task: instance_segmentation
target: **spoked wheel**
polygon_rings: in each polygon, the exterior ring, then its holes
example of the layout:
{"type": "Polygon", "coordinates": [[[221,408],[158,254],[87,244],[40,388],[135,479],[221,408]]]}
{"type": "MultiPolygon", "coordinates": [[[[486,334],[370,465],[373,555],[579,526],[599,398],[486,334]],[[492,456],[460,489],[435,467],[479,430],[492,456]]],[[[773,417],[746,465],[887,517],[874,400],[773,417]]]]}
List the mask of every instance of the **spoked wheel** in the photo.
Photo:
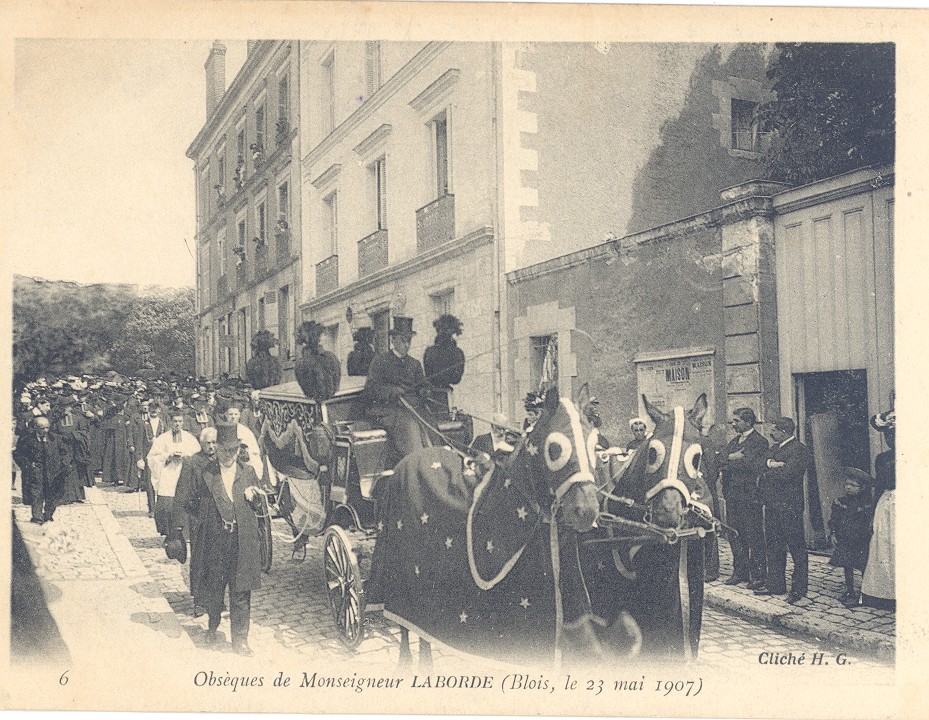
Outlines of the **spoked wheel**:
{"type": "Polygon", "coordinates": [[[342,527],[334,525],[327,528],[324,538],[324,569],[329,602],[335,623],[345,643],[350,647],[356,647],[363,638],[364,607],[365,603],[363,584],[357,558],[348,536],[342,527]]]}

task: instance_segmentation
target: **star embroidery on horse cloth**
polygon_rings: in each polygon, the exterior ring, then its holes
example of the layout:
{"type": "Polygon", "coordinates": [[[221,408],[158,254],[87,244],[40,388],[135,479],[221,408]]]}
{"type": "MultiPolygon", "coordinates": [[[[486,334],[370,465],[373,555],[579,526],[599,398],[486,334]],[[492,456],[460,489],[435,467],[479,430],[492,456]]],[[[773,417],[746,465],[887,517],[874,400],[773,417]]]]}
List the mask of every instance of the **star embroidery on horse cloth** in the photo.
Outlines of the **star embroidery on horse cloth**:
{"type": "Polygon", "coordinates": [[[442,465],[440,461],[436,461],[431,464],[431,468],[434,469],[439,469],[443,466],[442,465]]]}
{"type": "Polygon", "coordinates": [[[532,456],[536,456],[539,450],[537,446],[531,442],[526,442],[526,451],[532,456]]]}
{"type": "Polygon", "coordinates": [[[462,611],[459,616],[459,622],[463,624],[467,623],[468,617],[467,613],[464,611],[462,611]]]}
{"type": "Polygon", "coordinates": [[[518,516],[520,520],[525,521],[528,515],[527,509],[523,505],[516,510],[518,516]]]}
{"type": "Polygon", "coordinates": [[[398,530],[402,530],[403,528],[403,524],[402,520],[398,520],[396,524],[396,526],[398,530]]]}
{"type": "Polygon", "coordinates": [[[415,565],[414,568],[414,572],[416,576],[419,576],[420,574],[420,567],[419,565],[415,565]]]}
{"type": "Polygon", "coordinates": [[[421,524],[425,525],[426,524],[428,523],[429,517],[428,513],[423,513],[423,514],[420,518],[421,524]]]}
{"type": "Polygon", "coordinates": [[[384,530],[384,525],[383,521],[379,521],[377,524],[377,529],[379,532],[384,530]]]}
{"type": "Polygon", "coordinates": [[[522,598],[519,604],[525,609],[526,609],[530,606],[530,602],[528,598],[522,598]]]}
{"type": "Polygon", "coordinates": [[[453,538],[448,536],[445,540],[445,545],[446,549],[451,549],[453,544],[453,538]]]}
{"type": "Polygon", "coordinates": [[[509,478],[505,478],[503,483],[503,487],[505,488],[509,488],[511,486],[512,482],[513,481],[509,478]]]}
{"type": "Polygon", "coordinates": [[[495,548],[494,544],[492,540],[488,540],[486,544],[486,549],[488,553],[492,553],[495,548]]]}

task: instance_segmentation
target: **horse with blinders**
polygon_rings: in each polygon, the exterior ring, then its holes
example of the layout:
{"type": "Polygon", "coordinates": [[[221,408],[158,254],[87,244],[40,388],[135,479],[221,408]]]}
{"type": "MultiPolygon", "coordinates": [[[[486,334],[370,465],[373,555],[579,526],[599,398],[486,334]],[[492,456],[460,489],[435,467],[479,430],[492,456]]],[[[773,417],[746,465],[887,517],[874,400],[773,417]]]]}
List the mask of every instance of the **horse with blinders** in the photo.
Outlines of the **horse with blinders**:
{"type": "Polygon", "coordinates": [[[707,408],[706,395],[701,395],[689,411],[678,405],[666,413],[643,397],[645,408],[655,426],[652,434],[604,484],[600,528],[582,544],[582,562],[595,613],[609,622],[621,608],[631,613],[643,635],[642,654],[668,661],[694,658],[698,651],[702,619],[704,580],[704,536],[716,527],[707,503],[711,494],[699,471],[707,408]]]}
{"type": "Polygon", "coordinates": [[[370,579],[366,585],[369,610],[380,610],[404,629],[401,662],[409,658],[408,631],[420,636],[420,663],[430,658],[428,642],[438,641],[472,655],[518,659],[533,663],[560,659],[562,654],[589,660],[627,652],[636,644],[636,630],[626,616],[616,616],[616,636],[604,643],[605,632],[595,632],[590,600],[580,566],[577,534],[591,530],[599,510],[594,477],[596,435],[576,404],[551,389],[546,395],[542,413],[531,432],[518,443],[508,464],[475,470],[450,448],[434,447],[416,451],[398,464],[379,502],[380,519],[370,579]]]}

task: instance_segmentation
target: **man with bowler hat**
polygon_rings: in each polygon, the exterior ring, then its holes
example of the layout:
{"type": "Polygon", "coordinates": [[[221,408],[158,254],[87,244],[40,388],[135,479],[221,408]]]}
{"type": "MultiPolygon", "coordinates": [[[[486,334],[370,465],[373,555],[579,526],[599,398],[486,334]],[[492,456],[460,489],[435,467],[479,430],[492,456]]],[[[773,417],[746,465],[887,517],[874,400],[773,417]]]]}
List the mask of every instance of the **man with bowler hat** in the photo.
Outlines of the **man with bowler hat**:
{"type": "Polygon", "coordinates": [[[216,424],[216,460],[208,463],[201,472],[194,474],[186,510],[196,518],[197,537],[193,544],[200,556],[200,563],[192,575],[192,590],[196,605],[206,608],[209,617],[205,640],[209,646],[220,640],[219,628],[225,593],[228,586],[232,645],[239,654],[249,656],[253,654],[248,645],[251,592],[260,588],[261,563],[258,521],[256,514],[259,479],[250,465],[239,461],[240,442],[235,423],[221,421],[216,424]]]}
{"type": "Polygon", "coordinates": [[[408,454],[419,448],[430,445],[428,436],[416,418],[401,402],[401,398],[405,400],[422,416],[425,412],[425,404],[422,399],[426,384],[423,368],[419,361],[408,354],[414,334],[412,317],[393,317],[394,325],[389,333],[391,349],[375,356],[370,366],[364,392],[368,403],[368,417],[376,425],[386,430],[388,437],[388,454],[387,463],[390,468],[408,454]]]}

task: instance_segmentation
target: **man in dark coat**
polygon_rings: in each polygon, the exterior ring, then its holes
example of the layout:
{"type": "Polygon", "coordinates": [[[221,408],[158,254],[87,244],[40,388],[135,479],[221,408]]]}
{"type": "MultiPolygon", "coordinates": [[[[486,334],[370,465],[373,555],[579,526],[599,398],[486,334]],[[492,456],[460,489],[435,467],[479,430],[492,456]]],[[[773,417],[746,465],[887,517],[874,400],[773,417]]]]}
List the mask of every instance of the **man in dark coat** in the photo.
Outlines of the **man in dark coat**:
{"type": "Polygon", "coordinates": [[[56,413],[56,417],[53,423],[52,432],[60,438],[67,445],[71,458],[71,468],[65,480],[59,504],[65,504],[84,501],[89,455],[89,423],[81,414],[75,411],[75,399],[69,396],[62,400],[60,413],[56,413]]]}
{"type": "Polygon", "coordinates": [[[338,359],[333,353],[320,348],[319,343],[324,330],[323,326],[314,321],[302,322],[297,333],[297,341],[302,347],[302,353],[294,368],[295,377],[306,397],[322,401],[331,398],[338,389],[341,376],[341,367],[338,359]]]}
{"type": "Polygon", "coordinates": [[[448,314],[443,314],[432,323],[437,333],[433,345],[425,349],[423,360],[423,366],[426,378],[434,388],[447,390],[461,381],[465,365],[465,357],[463,351],[457,346],[456,337],[462,334],[462,324],[455,316],[448,314]]]}
{"type": "Polygon", "coordinates": [[[794,564],[788,603],[793,604],[806,595],[808,587],[808,556],[805,540],[803,519],[804,509],[804,476],[810,462],[807,448],[794,437],[795,423],[791,418],[781,417],[774,422],[771,434],[772,442],[765,468],[759,480],[760,492],[764,507],[764,521],[767,567],[766,587],[755,591],[758,595],[779,595],[787,592],[785,581],[786,558],[788,549],[794,564]]]}
{"type": "Polygon", "coordinates": [[[188,528],[188,535],[190,542],[190,587],[193,595],[194,579],[202,577],[203,552],[197,541],[199,532],[198,515],[188,513],[188,508],[197,482],[206,466],[216,459],[216,444],[217,432],[215,426],[204,428],[199,438],[201,449],[198,453],[184,458],[180,475],[175,492],[173,528],[188,528]]]}
{"type": "Polygon", "coordinates": [[[726,502],[728,523],[738,532],[738,536],[733,535],[730,540],[733,557],[733,574],[725,583],[732,586],[747,581],[751,590],[759,589],[764,586],[766,575],[766,564],[761,501],[758,492],[758,478],[764,469],[768,454],[768,441],[754,429],[757,421],[754,411],[750,408],[738,408],[734,412],[731,422],[736,433],[735,437],[730,441],[721,457],[720,469],[723,477],[723,492],[726,502]]]}
{"type": "Polygon", "coordinates": [[[65,443],[50,432],[50,420],[44,416],[37,416],[33,422],[33,430],[20,437],[13,452],[13,458],[24,473],[24,480],[30,481],[32,490],[32,513],[31,522],[38,524],[53,521],[53,516],[62,492],[64,480],[70,469],[70,454],[65,443]]]}
{"type": "Polygon", "coordinates": [[[408,354],[414,333],[412,326],[412,318],[396,316],[390,333],[391,351],[377,354],[370,366],[364,392],[367,404],[367,416],[377,426],[387,431],[388,441],[388,466],[392,467],[404,457],[415,450],[430,445],[428,436],[415,417],[401,402],[402,397],[421,414],[426,413],[422,396],[426,389],[426,382],[422,365],[408,354]]]}
{"type": "Polygon", "coordinates": [[[238,461],[240,444],[235,423],[217,422],[217,461],[210,462],[193,480],[193,487],[187,505],[188,513],[196,517],[197,537],[194,543],[201,561],[196,574],[192,579],[192,591],[197,605],[206,608],[209,618],[205,640],[207,644],[215,644],[220,637],[218,632],[226,589],[228,586],[232,644],[237,653],[248,656],[253,654],[247,643],[249,630],[251,592],[260,588],[261,563],[258,522],[253,504],[258,496],[259,480],[250,465],[238,461]]]}
{"type": "Polygon", "coordinates": [[[508,441],[506,429],[508,425],[508,419],[503,413],[494,413],[490,427],[490,432],[475,437],[470,445],[471,449],[485,453],[497,464],[504,463],[513,451],[515,447],[508,441]]]}
{"type": "Polygon", "coordinates": [[[347,360],[347,372],[349,376],[363,376],[367,375],[370,365],[376,353],[373,343],[374,337],[374,332],[372,328],[368,327],[363,327],[354,332],[353,339],[355,343],[353,350],[349,352],[347,360]]]}
{"type": "Polygon", "coordinates": [[[114,403],[109,409],[103,423],[103,458],[102,479],[105,484],[118,485],[125,485],[131,481],[130,474],[135,470],[131,468],[133,460],[133,440],[131,436],[131,420],[124,411],[127,396],[117,393],[114,397],[114,403]]]}
{"type": "Polygon", "coordinates": [[[281,365],[279,359],[271,355],[270,351],[277,343],[277,339],[269,330],[261,330],[252,337],[251,345],[254,356],[246,363],[246,376],[251,386],[257,390],[281,383],[281,365]]]}
{"type": "Polygon", "coordinates": [[[144,489],[146,493],[149,513],[153,515],[155,503],[154,489],[151,482],[151,470],[148,465],[147,458],[155,438],[168,430],[169,426],[164,421],[161,414],[159,404],[156,400],[143,399],[139,415],[133,421],[133,447],[135,448],[136,466],[133,470],[131,481],[129,487],[130,491],[144,489]]]}

